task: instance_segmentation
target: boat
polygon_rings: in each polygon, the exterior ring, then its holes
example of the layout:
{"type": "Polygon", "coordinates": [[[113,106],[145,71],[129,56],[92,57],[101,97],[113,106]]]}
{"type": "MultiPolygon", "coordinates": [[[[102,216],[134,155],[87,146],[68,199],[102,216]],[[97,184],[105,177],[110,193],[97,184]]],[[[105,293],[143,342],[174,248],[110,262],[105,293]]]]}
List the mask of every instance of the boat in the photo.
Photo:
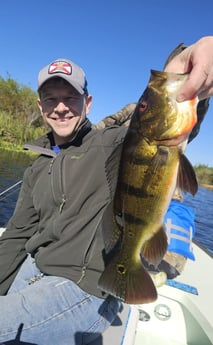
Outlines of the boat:
{"type": "MultiPolygon", "coordinates": [[[[123,308],[109,328],[104,333],[99,335],[90,345],[162,345],[213,345],[213,300],[212,296],[213,288],[213,281],[212,277],[213,269],[213,255],[202,247],[199,243],[193,240],[193,250],[196,260],[188,260],[181,275],[172,280],[167,280],[167,283],[157,289],[158,297],[156,301],[148,304],[138,305],[131,305],[123,304],[123,308]]],[[[6,229],[0,228],[0,234],[6,229]]]]}
{"type": "Polygon", "coordinates": [[[213,300],[211,294],[213,290],[213,281],[212,277],[213,271],[213,256],[209,253],[201,246],[194,242],[193,249],[196,261],[188,260],[186,265],[182,274],[173,280],[168,280],[166,284],[158,289],[158,298],[155,302],[150,304],[137,306],[139,317],[136,326],[136,331],[134,345],[144,344],[149,345],[157,345],[161,344],[166,345],[213,345],[213,300]]]}
{"type": "Polygon", "coordinates": [[[140,305],[124,305],[123,309],[111,326],[95,341],[90,345],[108,345],[112,343],[115,345],[213,345],[213,300],[212,296],[213,288],[213,280],[212,276],[213,270],[213,255],[195,241],[193,241],[193,250],[196,260],[188,260],[181,275],[172,280],[167,280],[166,284],[158,288],[158,297],[156,301],[148,304],[140,305]]]}

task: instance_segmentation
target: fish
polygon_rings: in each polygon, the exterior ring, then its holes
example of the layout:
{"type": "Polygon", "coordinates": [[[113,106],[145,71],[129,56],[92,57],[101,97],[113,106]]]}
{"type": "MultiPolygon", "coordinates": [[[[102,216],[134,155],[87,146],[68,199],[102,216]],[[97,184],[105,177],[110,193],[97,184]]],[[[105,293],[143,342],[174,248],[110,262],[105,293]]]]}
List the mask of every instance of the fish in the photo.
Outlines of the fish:
{"type": "Polygon", "coordinates": [[[198,191],[198,185],[196,175],[191,164],[184,154],[190,133],[197,122],[197,107],[198,101],[197,97],[180,103],[176,101],[177,92],[187,79],[189,74],[182,74],[168,73],[163,71],[151,70],[150,78],[147,86],[137,104],[124,140],[122,149],[115,194],[112,207],[105,213],[112,218],[113,229],[108,229],[106,245],[106,266],[99,279],[98,286],[102,291],[116,297],[126,303],[131,304],[149,303],[157,299],[157,291],[153,280],[142,263],[142,257],[157,267],[166,252],[168,243],[164,225],[164,218],[176,187],[193,195],[198,191]]]}

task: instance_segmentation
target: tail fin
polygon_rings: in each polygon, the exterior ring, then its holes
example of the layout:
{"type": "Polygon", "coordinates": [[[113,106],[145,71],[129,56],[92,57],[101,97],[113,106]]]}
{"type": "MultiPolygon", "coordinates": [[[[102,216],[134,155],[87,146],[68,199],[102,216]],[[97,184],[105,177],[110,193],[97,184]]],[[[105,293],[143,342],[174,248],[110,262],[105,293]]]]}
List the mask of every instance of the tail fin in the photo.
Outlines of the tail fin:
{"type": "Polygon", "coordinates": [[[119,256],[114,257],[100,277],[98,285],[100,289],[122,300],[126,303],[131,304],[135,304],[148,303],[153,301],[157,299],[157,292],[153,281],[150,276],[144,268],[139,260],[136,262],[125,264],[120,263],[119,256]]]}

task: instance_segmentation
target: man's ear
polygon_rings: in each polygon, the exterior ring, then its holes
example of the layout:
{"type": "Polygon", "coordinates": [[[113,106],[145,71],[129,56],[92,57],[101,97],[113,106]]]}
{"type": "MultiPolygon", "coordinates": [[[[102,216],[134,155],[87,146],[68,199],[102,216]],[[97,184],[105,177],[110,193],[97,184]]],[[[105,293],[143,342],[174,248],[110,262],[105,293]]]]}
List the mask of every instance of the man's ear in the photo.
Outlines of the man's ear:
{"type": "Polygon", "coordinates": [[[92,95],[88,95],[86,98],[86,116],[90,111],[92,103],[92,95]]]}

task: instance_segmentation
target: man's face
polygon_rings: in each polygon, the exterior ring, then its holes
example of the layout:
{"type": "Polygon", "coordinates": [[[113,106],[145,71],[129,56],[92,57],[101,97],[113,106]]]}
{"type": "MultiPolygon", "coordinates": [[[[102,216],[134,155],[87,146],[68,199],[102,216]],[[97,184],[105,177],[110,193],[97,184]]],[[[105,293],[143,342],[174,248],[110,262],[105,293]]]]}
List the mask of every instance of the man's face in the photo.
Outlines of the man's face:
{"type": "Polygon", "coordinates": [[[81,95],[67,82],[61,78],[53,78],[46,82],[40,91],[40,97],[38,100],[38,105],[44,120],[48,125],[52,129],[55,141],[55,144],[60,145],[69,142],[75,134],[81,124],[84,120],[89,111],[92,101],[92,96],[81,95]]]}

